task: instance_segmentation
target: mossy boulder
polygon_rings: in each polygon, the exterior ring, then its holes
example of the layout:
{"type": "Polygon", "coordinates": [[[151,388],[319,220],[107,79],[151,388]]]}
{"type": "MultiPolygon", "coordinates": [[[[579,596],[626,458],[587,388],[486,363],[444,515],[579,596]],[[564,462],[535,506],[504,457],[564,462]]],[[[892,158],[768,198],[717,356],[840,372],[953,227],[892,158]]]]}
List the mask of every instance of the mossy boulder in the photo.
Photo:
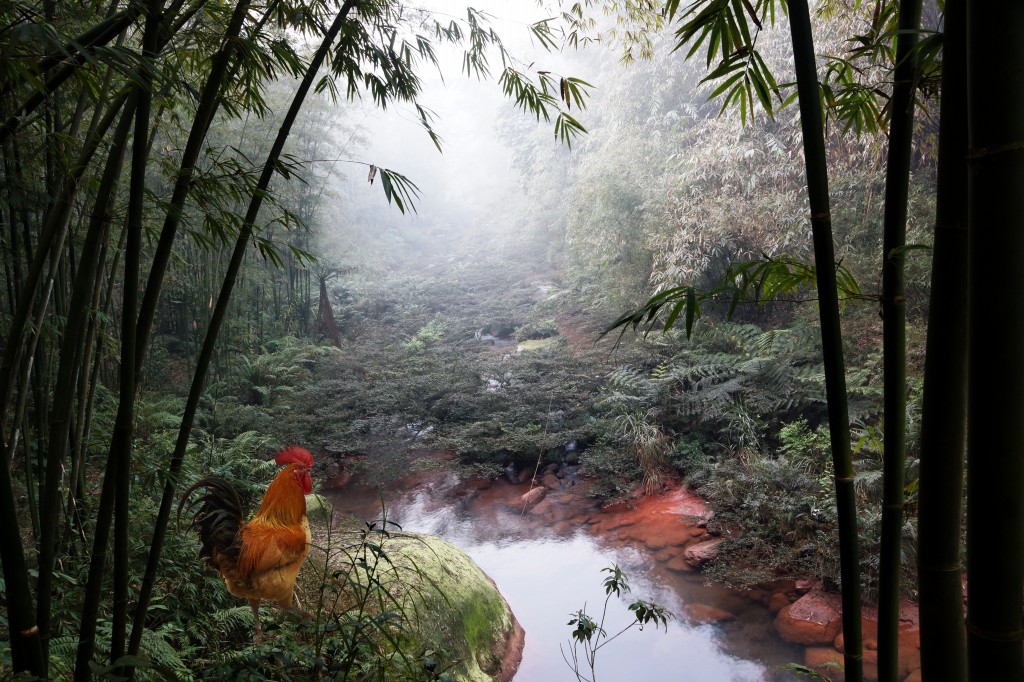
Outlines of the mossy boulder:
{"type": "Polygon", "coordinates": [[[333,507],[327,499],[321,495],[314,493],[306,496],[306,502],[307,516],[312,524],[319,523],[324,524],[330,522],[333,514],[333,507]]]}
{"type": "Polygon", "coordinates": [[[533,339],[529,339],[517,342],[517,352],[527,352],[540,350],[551,346],[559,340],[558,337],[545,337],[547,338],[533,339]]]}
{"type": "Polygon", "coordinates": [[[326,559],[336,590],[334,603],[324,603],[325,608],[337,612],[357,610],[358,594],[366,594],[366,585],[373,585],[374,596],[367,601],[369,609],[376,612],[381,604],[399,618],[401,656],[410,660],[431,661],[429,670],[446,671],[443,679],[461,682],[507,682],[512,679],[521,661],[524,633],[495,584],[465,552],[448,542],[435,536],[393,531],[383,535],[373,534],[366,545],[350,540],[359,533],[336,532],[330,541],[322,524],[314,526],[314,549],[303,577],[303,593],[316,595],[326,559]],[[321,548],[332,546],[328,560],[321,548]],[[368,553],[360,547],[373,546],[368,553]]]}
{"type": "Polygon", "coordinates": [[[399,568],[403,581],[409,581],[409,593],[417,595],[419,611],[417,634],[424,648],[446,652],[448,659],[456,665],[449,671],[453,679],[477,682],[507,681],[512,678],[521,660],[523,632],[506,602],[493,582],[465,552],[445,540],[433,536],[410,533],[393,534],[388,543],[388,554],[399,568]]]}

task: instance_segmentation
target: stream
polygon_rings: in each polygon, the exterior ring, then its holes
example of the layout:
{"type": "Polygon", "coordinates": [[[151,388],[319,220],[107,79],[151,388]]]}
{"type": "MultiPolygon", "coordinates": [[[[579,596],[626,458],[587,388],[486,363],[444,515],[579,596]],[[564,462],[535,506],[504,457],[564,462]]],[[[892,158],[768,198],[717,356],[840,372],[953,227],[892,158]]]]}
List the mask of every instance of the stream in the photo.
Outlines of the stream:
{"type": "MultiPolygon", "coordinates": [[[[574,679],[573,671],[562,657],[571,650],[569,617],[581,608],[599,622],[605,598],[602,569],[616,563],[628,574],[631,594],[609,600],[604,628],[611,636],[633,621],[626,606],[636,598],[652,599],[668,607],[675,615],[666,628],[632,628],[597,652],[596,667],[598,680],[684,680],[688,682],[774,682],[800,679],[778,668],[784,663],[803,660],[803,648],[783,641],[772,629],[773,614],[762,603],[728,588],[707,583],[699,573],[681,567],[675,537],[703,532],[682,522],[677,511],[689,493],[680,490],[649,506],[600,509],[593,499],[570,491],[552,491],[536,506],[526,507],[520,498],[531,486],[503,481],[465,481],[439,469],[415,473],[388,485],[384,497],[388,517],[404,530],[437,535],[462,548],[495,582],[527,634],[521,663],[515,682],[554,682],[574,679]],[[726,619],[711,623],[695,621],[688,612],[703,613],[725,611],[726,619]]],[[[338,513],[362,520],[378,519],[382,513],[380,489],[356,478],[325,491],[338,513]]]]}

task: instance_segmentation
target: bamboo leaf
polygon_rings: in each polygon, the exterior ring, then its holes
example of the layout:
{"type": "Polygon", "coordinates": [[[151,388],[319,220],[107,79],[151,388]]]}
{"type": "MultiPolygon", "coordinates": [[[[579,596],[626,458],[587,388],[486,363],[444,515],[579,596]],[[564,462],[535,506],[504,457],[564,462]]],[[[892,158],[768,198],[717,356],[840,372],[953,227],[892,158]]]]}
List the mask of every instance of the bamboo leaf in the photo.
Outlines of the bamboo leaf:
{"type": "Polygon", "coordinates": [[[687,299],[685,298],[675,304],[670,314],[666,320],[663,327],[663,331],[668,331],[673,325],[683,310],[687,303],[687,299]]]}
{"type": "Polygon", "coordinates": [[[731,24],[738,30],[742,46],[751,46],[752,42],[741,0],[732,0],[732,12],[728,14],[731,24]]]}
{"type": "Polygon", "coordinates": [[[419,197],[419,189],[413,182],[403,175],[391,170],[380,168],[379,172],[385,196],[389,203],[394,203],[402,214],[409,210],[416,213],[415,199],[419,197]]]}
{"type": "Polygon", "coordinates": [[[734,74],[717,87],[708,98],[709,100],[717,98],[721,94],[740,79],[744,75],[741,73],[734,74]]]}

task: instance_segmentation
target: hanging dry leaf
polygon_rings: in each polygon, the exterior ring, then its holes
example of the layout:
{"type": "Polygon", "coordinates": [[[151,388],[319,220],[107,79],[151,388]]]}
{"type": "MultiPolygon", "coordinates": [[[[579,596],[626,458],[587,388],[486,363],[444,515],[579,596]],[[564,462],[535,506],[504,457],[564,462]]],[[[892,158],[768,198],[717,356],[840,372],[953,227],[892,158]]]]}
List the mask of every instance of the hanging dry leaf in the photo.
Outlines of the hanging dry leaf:
{"type": "Polygon", "coordinates": [[[368,178],[368,182],[372,185],[374,181],[377,171],[377,167],[374,165],[370,165],[369,170],[368,178]]]}

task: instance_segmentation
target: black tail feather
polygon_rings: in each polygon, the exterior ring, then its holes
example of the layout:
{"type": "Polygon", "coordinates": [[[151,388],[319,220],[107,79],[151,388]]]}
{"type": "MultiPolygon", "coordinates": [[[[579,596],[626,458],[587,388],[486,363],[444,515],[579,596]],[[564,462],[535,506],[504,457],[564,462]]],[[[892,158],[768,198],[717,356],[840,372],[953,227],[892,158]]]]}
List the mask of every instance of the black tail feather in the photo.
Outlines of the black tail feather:
{"type": "Polygon", "coordinates": [[[221,477],[209,476],[198,481],[184,492],[179,505],[177,517],[180,528],[182,513],[192,517],[185,531],[195,528],[199,534],[202,545],[200,555],[214,568],[219,569],[218,558],[236,563],[240,549],[240,540],[239,533],[244,521],[244,511],[236,488],[232,483],[221,477]],[[205,489],[204,493],[194,499],[189,499],[199,488],[205,489]]]}

